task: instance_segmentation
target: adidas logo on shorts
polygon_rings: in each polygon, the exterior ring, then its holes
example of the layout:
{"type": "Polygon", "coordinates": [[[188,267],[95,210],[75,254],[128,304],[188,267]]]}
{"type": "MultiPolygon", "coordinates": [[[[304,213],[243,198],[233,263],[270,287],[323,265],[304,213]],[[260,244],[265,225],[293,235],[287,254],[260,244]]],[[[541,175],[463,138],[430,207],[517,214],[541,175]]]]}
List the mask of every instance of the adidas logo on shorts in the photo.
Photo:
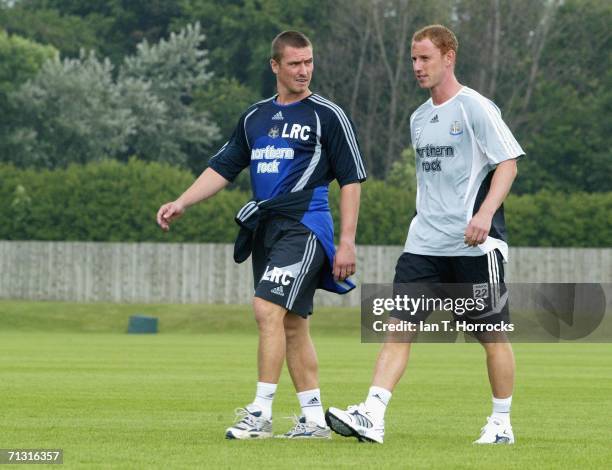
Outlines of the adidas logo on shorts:
{"type": "Polygon", "coordinates": [[[272,118],[272,120],[284,120],[284,118],[281,111],[278,111],[272,118]]]}
{"type": "Polygon", "coordinates": [[[270,292],[277,295],[282,296],[286,295],[284,293],[283,286],[279,286],[274,288],[270,290],[270,292]]]}

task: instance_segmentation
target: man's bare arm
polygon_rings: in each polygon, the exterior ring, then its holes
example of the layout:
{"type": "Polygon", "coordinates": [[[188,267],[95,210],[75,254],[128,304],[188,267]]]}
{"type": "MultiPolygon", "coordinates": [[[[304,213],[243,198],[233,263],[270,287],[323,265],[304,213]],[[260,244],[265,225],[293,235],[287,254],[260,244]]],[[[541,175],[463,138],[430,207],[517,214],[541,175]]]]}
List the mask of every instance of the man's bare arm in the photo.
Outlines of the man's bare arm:
{"type": "Polygon", "coordinates": [[[471,219],[465,231],[465,243],[470,246],[477,246],[485,241],[489,233],[493,216],[507,196],[514,180],[517,174],[517,164],[516,159],[512,159],[499,163],[493,175],[489,191],[486,197],[478,211],[471,219]]]}
{"type": "Polygon", "coordinates": [[[341,221],[340,242],[334,260],[333,272],[335,280],[343,280],[356,272],[356,252],[355,241],[359,210],[360,203],[361,183],[352,183],[346,185],[341,188],[340,197],[340,213],[341,221]]]}
{"type": "Polygon", "coordinates": [[[170,223],[181,216],[187,208],[199,202],[207,199],[213,196],[230,183],[230,182],[211,168],[207,168],[185,192],[176,200],[162,205],[158,211],[157,216],[157,222],[164,231],[169,230],[170,223]]]}

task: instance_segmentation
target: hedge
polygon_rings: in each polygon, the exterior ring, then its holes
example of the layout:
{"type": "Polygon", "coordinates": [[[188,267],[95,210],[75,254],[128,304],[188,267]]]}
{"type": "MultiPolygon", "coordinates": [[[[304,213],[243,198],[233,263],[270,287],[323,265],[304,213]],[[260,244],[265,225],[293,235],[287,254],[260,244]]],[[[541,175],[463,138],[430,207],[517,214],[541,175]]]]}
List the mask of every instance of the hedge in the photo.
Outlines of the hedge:
{"type": "MultiPolygon", "coordinates": [[[[0,165],[0,201],[5,212],[4,222],[0,226],[0,239],[13,240],[216,242],[232,242],[237,232],[234,214],[250,198],[246,192],[235,189],[225,190],[210,200],[195,206],[165,234],[155,225],[155,214],[161,204],[174,198],[194,181],[191,172],[167,165],[131,159],[127,164],[111,160],[81,166],[74,165],[62,170],[21,170],[9,165],[0,165]]],[[[563,193],[541,192],[534,194],[509,197],[505,206],[510,242],[514,246],[612,247],[612,193],[563,193]]],[[[414,210],[415,194],[400,187],[371,179],[363,185],[357,242],[361,244],[402,245],[414,210]]],[[[330,195],[332,210],[337,222],[339,189],[336,184],[331,184],[330,195]]]]}

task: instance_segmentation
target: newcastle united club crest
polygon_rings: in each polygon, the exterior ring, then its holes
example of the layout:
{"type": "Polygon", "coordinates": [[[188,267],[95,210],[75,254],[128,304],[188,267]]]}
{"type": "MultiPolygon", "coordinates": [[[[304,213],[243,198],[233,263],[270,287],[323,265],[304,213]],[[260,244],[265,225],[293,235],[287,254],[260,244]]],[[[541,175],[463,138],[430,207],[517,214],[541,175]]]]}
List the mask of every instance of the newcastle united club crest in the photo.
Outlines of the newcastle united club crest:
{"type": "Polygon", "coordinates": [[[268,133],[268,136],[274,139],[275,138],[277,138],[280,134],[280,129],[276,126],[275,126],[271,128],[268,133]]]}
{"type": "Polygon", "coordinates": [[[463,130],[460,121],[454,121],[451,123],[450,130],[450,134],[455,136],[458,135],[462,134],[463,130]]]}

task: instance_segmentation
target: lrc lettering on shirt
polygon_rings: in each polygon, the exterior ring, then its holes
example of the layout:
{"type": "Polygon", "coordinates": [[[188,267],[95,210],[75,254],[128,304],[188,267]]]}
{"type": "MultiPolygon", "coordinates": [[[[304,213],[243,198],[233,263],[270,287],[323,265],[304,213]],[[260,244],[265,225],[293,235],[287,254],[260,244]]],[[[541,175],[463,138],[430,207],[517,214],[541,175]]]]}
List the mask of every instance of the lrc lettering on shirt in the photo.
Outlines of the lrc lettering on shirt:
{"type": "Polygon", "coordinates": [[[283,127],[282,134],[283,138],[299,139],[305,141],[309,139],[310,126],[302,126],[299,124],[292,124],[289,132],[289,123],[285,123],[283,127]]]}

